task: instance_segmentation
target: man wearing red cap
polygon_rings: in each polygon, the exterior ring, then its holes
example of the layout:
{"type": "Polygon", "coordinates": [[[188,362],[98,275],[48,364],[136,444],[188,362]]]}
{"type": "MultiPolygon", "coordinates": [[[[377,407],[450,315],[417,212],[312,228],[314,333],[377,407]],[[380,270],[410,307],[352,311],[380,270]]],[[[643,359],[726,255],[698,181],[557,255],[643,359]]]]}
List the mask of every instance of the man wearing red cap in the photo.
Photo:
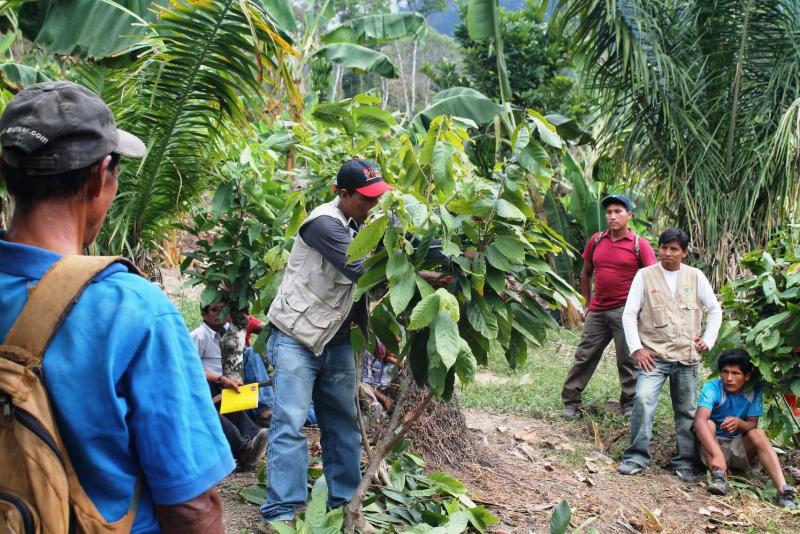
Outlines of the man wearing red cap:
{"type": "Polygon", "coordinates": [[[348,263],[346,252],[353,238],[382,194],[391,189],[376,164],[368,160],[352,159],[344,164],[337,173],[336,199],[314,209],[302,224],[287,262],[283,279],[268,313],[272,331],[267,344],[268,358],[274,367],[273,386],[275,398],[269,436],[267,502],[260,508],[265,521],[292,520],[296,510],[305,506],[307,498],[307,442],[302,430],[312,399],[320,427],[324,471],[329,491],[328,504],[332,507],[341,506],[350,499],[360,481],[361,446],[355,405],[356,371],[350,336],[351,324],[355,320],[366,333],[367,310],[365,300],[353,301],[356,282],[364,271],[363,261],[348,263]]]}

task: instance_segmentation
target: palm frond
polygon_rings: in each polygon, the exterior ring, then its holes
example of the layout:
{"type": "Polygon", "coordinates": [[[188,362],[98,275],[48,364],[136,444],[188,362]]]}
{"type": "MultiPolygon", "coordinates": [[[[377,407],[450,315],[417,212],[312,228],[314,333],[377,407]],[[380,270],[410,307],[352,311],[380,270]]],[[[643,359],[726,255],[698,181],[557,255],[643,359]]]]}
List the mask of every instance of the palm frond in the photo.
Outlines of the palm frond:
{"type": "Polygon", "coordinates": [[[212,169],[219,164],[222,153],[219,145],[224,136],[253,136],[250,125],[252,115],[263,115],[274,95],[286,94],[294,112],[300,109],[298,95],[285,64],[286,57],[296,52],[278,32],[259,4],[250,0],[198,1],[181,0],[166,8],[161,8],[147,50],[131,68],[117,72],[115,82],[122,97],[114,102],[127,104],[115,109],[120,125],[143,139],[148,147],[148,155],[138,166],[124,169],[120,181],[120,197],[114,205],[103,237],[106,248],[112,252],[135,252],[148,248],[153,250],[164,228],[172,222],[201,191],[213,186],[212,169]]]}

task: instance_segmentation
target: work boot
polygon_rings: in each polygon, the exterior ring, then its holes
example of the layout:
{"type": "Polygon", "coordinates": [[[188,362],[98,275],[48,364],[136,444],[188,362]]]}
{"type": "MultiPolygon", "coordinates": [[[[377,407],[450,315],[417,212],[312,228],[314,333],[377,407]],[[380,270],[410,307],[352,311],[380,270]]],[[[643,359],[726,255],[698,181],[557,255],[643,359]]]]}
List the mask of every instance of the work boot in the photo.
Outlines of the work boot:
{"type": "Polygon", "coordinates": [[[578,405],[568,405],[561,411],[561,415],[565,418],[570,419],[574,419],[578,417],[578,405]]]}
{"type": "Polygon", "coordinates": [[[635,475],[643,473],[644,469],[637,464],[630,462],[623,462],[617,469],[618,473],[625,475],[635,475]]]}
{"type": "Polygon", "coordinates": [[[677,469],[672,472],[679,478],[679,479],[685,483],[690,484],[695,482],[696,478],[694,474],[691,469],[677,469]]]}
{"type": "Polygon", "coordinates": [[[712,473],[712,482],[708,486],[708,490],[710,494],[722,496],[727,495],[730,489],[729,484],[725,478],[725,472],[721,470],[714,470],[712,473]]]}
{"type": "Polygon", "coordinates": [[[777,499],[777,505],[782,508],[789,510],[797,510],[797,504],[795,503],[796,495],[796,491],[794,487],[789,485],[785,485],[783,491],[778,494],[777,499]]]}
{"type": "Polygon", "coordinates": [[[241,449],[237,455],[238,471],[246,471],[254,467],[264,454],[266,448],[268,433],[267,429],[260,429],[256,435],[250,439],[246,445],[241,449]]]}

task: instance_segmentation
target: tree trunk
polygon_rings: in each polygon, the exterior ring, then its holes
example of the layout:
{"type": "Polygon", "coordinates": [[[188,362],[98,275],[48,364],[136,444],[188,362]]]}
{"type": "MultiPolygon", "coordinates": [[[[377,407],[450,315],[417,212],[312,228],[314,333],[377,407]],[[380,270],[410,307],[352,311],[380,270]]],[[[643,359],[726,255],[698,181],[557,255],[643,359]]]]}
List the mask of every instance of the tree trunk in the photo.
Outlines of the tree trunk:
{"type": "Polygon", "coordinates": [[[405,117],[410,119],[410,102],[407,84],[404,74],[403,61],[402,56],[400,50],[399,43],[396,41],[394,42],[395,48],[397,54],[398,62],[398,66],[400,73],[401,88],[402,88],[406,108],[405,117]]]}
{"type": "Polygon", "coordinates": [[[418,45],[418,39],[415,35],[413,42],[412,55],[411,78],[411,97],[410,110],[409,119],[412,115],[416,110],[416,92],[417,94],[416,79],[417,53],[418,45]]]}
{"type": "Polygon", "coordinates": [[[413,378],[406,367],[404,371],[403,386],[389,422],[374,450],[366,471],[350,502],[345,506],[345,517],[344,532],[351,534],[355,532],[368,534],[374,532],[373,528],[367,523],[363,516],[363,500],[369,487],[385,458],[395,445],[407,434],[411,427],[424,412],[432,398],[432,392],[428,389],[415,408],[404,416],[401,423],[401,417],[412,390],[413,378]]]}
{"type": "Polygon", "coordinates": [[[222,375],[235,380],[242,380],[243,374],[243,360],[244,342],[248,320],[247,313],[240,311],[232,313],[232,319],[229,323],[228,328],[221,340],[222,375]]]}

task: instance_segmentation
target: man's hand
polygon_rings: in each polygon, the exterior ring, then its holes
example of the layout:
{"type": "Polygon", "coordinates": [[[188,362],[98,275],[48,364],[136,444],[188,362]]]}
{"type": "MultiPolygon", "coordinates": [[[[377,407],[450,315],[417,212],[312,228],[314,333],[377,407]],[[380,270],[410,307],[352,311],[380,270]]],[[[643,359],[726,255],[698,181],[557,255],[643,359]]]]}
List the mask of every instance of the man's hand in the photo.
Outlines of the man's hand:
{"type": "Polygon", "coordinates": [[[653,354],[649,349],[642,348],[635,351],[634,355],[641,370],[648,372],[653,370],[656,368],[655,359],[653,354]]]}
{"type": "Polygon", "coordinates": [[[707,344],[703,339],[698,336],[694,336],[694,339],[695,349],[701,354],[708,351],[709,350],[709,346],[707,344]]]}
{"type": "Polygon", "coordinates": [[[440,288],[444,287],[453,279],[452,275],[446,275],[442,273],[434,271],[424,271],[417,271],[421,278],[435,288],[440,288]]]}
{"type": "Polygon", "coordinates": [[[720,429],[728,433],[734,433],[740,430],[740,426],[745,422],[741,419],[733,416],[730,416],[725,418],[723,422],[720,425],[720,429]]]}
{"type": "Polygon", "coordinates": [[[219,380],[220,386],[224,389],[233,389],[238,393],[240,390],[240,386],[242,386],[242,382],[225,376],[221,376],[219,380]]]}

